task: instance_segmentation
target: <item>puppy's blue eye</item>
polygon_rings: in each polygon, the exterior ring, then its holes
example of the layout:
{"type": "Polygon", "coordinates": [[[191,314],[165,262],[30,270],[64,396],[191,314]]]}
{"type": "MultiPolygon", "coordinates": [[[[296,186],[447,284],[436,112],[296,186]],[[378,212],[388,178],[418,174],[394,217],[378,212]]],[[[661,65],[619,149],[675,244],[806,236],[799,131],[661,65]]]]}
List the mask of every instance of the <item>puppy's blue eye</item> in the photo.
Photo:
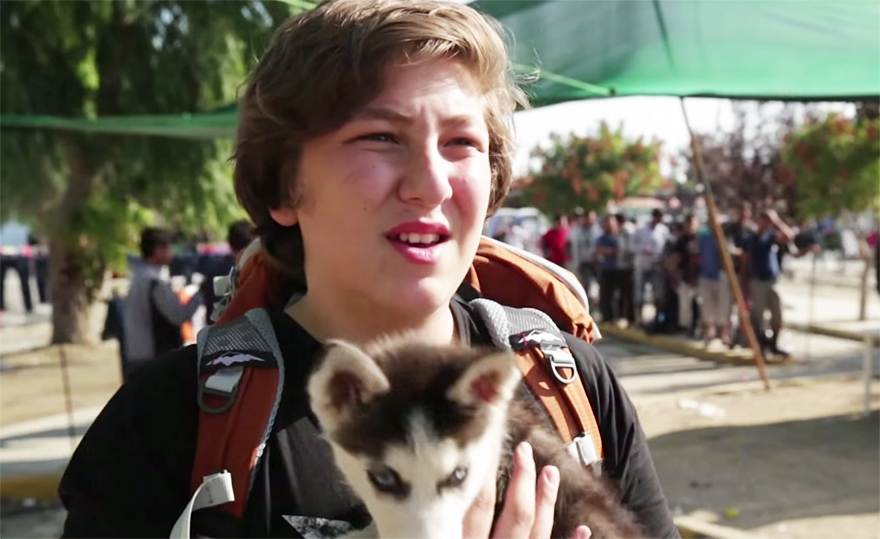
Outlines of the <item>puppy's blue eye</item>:
{"type": "Polygon", "coordinates": [[[393,493],[401,489],[402,483],[400,478],[396,471],[388,467],[374,470],[367,470],[368,477],[376,489],[383,492],[393,493]]]}
{"type": "Polygon", "coordinates": [[[468,472],[467,468],[461,467],[455,469],[449,478],[451,484],[454,486],[460,485],[467,478],[468,472]]]}
{"type": "Polygon", "coordinates": [[[442,490],[446,488],[456,488],[462,486],[468,475],[468,468],[463,466],[457,468],[445,479],[438,484],[438,490],[442,490]]]}

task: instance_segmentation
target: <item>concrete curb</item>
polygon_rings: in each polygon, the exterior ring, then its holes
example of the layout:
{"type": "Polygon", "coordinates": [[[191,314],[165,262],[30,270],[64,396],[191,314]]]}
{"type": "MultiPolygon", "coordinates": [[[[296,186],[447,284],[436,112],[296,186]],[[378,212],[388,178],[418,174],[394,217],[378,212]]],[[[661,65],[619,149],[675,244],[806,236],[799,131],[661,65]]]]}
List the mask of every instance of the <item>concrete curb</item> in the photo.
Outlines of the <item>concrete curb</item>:
{"type": "MultiPolygon", "coordinates": [[[[68,424],[68,417],[66,413],[61,413],[16,423],[0,428],[0,442],[12,441],[11,445],[0,448],[0,498],[10,500],[19,500],[30,498],[50,500],[57,499],[57,488],[70,457],[70,446],[65,434],[46,436],[47,431],[59,430],[66,432],[68,424]]],[[[84,427],[88,427],[104,408],[102,406],[77,408],[73,410],[73,418],[76,429],[81,433],[84,427]]]]}
{"type": "Polygon", "coordinates": [[[880,347],[880,335],[866,334],[834,328],[822,326],[794,323],[786,323],[785,326],[788,329],[807,333],[811,333],[831,337],[859,342],[863,342],[867,336],[872,342],[873,346],[880,347]]]}
{"type": "Polygon", "coordinates": [[[692,517],[684,516],[674,517],[674,523],[680,532],[682,539],[754,539],[758,537],[738,529],[704,521],[692,517]]]}
{"type": "MultiPolygon", "coordinates": [[[[709,361],[739,365],[754,365],[754,360],[750,349],[730,350],[709,350],[697,343],[692,344],[677,338],[660,335],[648,335],[642,331],[630,328],[623,328],[610,324],[600,324],[600,329],[605,335],[658,348],[675,353],[709,361]]],[[[765,362],[769,364],[789,363],[797,360],[793,357],[783,358],[765,358],[765,362]]]]}
{"type": "Polygon", "coordinates": [[[57,499],[58,495],[57,493],[59,482],[64,472],[54,472],[56,473],[43,474],[39,475],[35,474],[24,475],[10,474],[4,474],[0,479],[0,498],[5,499],[15,499],[17,500],[29,498],[50,500],[48,499],[57,499]]]}

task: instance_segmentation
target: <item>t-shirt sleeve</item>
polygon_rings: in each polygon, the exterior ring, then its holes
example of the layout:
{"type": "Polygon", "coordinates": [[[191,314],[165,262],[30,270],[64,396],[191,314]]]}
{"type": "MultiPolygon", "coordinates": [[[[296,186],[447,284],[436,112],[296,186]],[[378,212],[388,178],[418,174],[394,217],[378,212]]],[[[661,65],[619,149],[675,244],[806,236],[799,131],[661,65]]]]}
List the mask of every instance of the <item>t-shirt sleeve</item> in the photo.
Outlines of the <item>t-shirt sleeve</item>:
{"type": "Polygon", "coordinates": [[[573,336],[565,335],[570,347],[578,363],[580,373],[597,421],[602,439],[604,455],[603,472],[618,485],[622,503],[635,513],[648,537],[665,538],[679,538],[680,534],[674,523],[653,462],[644,432],[640,424],[636,409],[610,368],[593,346],[573,336]]]}
{"type": "Polygon", "coordinates": [[[189,498],[189,476],[194,456],[197,409],[195,394],[195,348],[189,347],[174,352],[145,365],[117,391],[90,427],[71,458],[59,486],[59,496],[68,511],[62,537],[167,537],[189,498]],[[193,370],[191,376],[180,371],[189,367],[193,370]]]}

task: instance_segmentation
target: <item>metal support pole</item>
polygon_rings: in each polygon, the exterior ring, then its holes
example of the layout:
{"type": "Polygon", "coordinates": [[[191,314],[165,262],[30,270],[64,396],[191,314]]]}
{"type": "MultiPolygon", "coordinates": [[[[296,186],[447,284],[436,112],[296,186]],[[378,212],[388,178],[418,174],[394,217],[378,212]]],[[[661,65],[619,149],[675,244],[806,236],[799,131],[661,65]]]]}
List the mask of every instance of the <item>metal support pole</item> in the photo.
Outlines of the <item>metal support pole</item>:
{"type": "Polygon", "coordinates": [[[59,345],[60,363],[62,374],[63,389],[65,401],[65,405],[68,421],[68,431],[69,441],[72,453],[75,449],[77,444],[76,439],[76,434],[75,423],[73,415],[73,409],[71,385],[69,377],[67,356],[64,344],[59,345]]]}
{"type": "Polygon", "coordinates": [[[869,416],[871,409],[871,386],[873,379],[873,358],[874,348],[873,341],[870,335],[865,335],[863,342],[863,365],[865,382],[864,401],[864,415],[869,416]]]}
{"type": "Polygon", "coordinates": [[[686,126],[690,135],[692,150],[698,178],[704,187],[704,193],[709,214],[709,224],[717,243],[725,272],[738,308],[740,323],[744,330],[752,350],[756,366],[763,381],[766,390],[770,391],[770,385],[766,370],[764,359],[754,331],[742,291],[733,267],[732,259],[728,249],[726,240],[719,224],[717,208],[711,187],[706,177],[704,165],[699,145],[691,128],[684,102],[684,97],[680,101],[686,126]]]}
{"type": "MultiPolygon", "coordinates": [[[[808,321],[807,328],[812,327],[813,323],[813,317],[814,297],[817,266],[817,253],[813,252],[812,255],[812,266],[810,278],[808,313],[808,321]]],[[[805,335],[805,358],[808,362],[811,359],[810,342],[812,332],[806,330],[805,335]]]]}

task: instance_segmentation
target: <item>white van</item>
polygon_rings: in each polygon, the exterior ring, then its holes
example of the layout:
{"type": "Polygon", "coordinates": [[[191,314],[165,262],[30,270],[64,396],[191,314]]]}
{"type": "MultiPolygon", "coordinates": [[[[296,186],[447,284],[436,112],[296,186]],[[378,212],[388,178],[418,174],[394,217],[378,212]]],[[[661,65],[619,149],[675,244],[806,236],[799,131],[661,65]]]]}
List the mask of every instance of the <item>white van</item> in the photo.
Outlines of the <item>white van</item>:
{"type": "Polygon", "coordinates": [[[542,235],[548,230],[551,224],[548,218],[535,207],[515,208],[510,208],[502,207],[488,221],[484,228],[484,235],[494,238],[514,246],[542,256],[540,244],[542,235]]]}

